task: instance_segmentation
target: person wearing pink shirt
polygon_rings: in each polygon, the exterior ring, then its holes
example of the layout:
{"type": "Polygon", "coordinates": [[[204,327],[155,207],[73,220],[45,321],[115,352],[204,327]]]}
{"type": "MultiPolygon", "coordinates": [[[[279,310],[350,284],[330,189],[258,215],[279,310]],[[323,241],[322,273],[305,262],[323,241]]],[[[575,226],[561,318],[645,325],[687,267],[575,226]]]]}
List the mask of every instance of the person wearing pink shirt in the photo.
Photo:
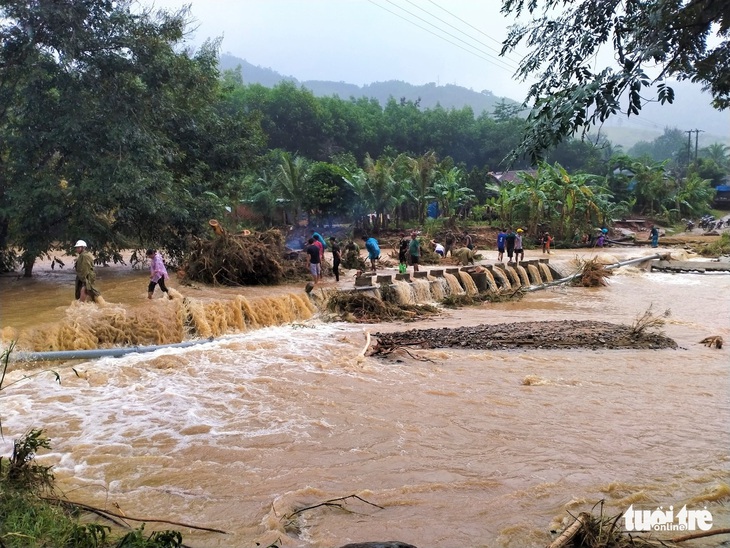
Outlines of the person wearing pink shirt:
{"type": "Polygon", "coordinates": [[[168,289],[165,284],[165,280],[170,279],[160,253],[154,249],[148,249],[146,255],[150,262],[150,281],[148,287],[148,299],[152,299],[154,291],[156,285],[159,285],[162,292],[166,294],[168,298],[172,298],[169,293],[168,289]]]}

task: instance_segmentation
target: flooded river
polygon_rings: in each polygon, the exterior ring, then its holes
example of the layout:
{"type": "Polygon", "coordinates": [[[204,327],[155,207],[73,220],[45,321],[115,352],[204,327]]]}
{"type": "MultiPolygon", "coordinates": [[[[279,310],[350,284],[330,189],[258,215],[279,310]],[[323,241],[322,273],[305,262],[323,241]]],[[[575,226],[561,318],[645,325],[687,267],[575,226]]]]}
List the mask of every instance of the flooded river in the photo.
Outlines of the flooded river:
{"type": "MultiPolygon", "coordinates": [[[[528,294],[521,300],[446,311],[438,318],[415,323],[364,325],[321,322],[299,286],[270,288],[216,289],[170,285],[190,302],[187,319],[179,312],[181,299],[146,301],[146,273],[115,269],[97,271],[105,306],[73,303],[73,272],[41,270],[35,280],[0,279],[0,321],[4,343],[15,337],[25,349],[86,348],[92,328],[104,324],[109,338],[135,344],[176,342],[194,311],[216,340],[198,346],[80,362],[13,365],[0,394],[3,456],[10,453],[13,440],[35,426],[45,429],[54,449],[39,459],[51,466],[66,497],[133,517],[165,519],[224,530],[225,534],[182,529],[187,546],[201,547],[297,546],[327,548],[358,541],[399,540],[424,548],[545,546],[551,540],[550,530],[604,499],[607,515],[620,515],[630,507],[708,508],[715,527],[730,527],[730,369],[727,346],[720,351],[697,343],[706,336],[720,335],[730,342],[730,274],[652,274],[630,267],[619,269],[605,288],[558,287],[528,294]],[[387,360],[362,356],[367,332],[541,320],[587,319],[629,324],[650,308],[658,313],[672,310],[663,331],[678,342],[679,350],[516,350],[510,351],[412,350],[387,360]],[[344,497],[338,507],[321,503],[344,497]]],[[[576,252],[557,252],[550,262],[568,267],[576,252]]],[[[717,546],[718,536],[692,546],[717,546]]],[[[352,287],[352,276],[343,276],[342,287],[352,287]]],[[[637,255],[616,250],[618,260],[637,255]]]]}

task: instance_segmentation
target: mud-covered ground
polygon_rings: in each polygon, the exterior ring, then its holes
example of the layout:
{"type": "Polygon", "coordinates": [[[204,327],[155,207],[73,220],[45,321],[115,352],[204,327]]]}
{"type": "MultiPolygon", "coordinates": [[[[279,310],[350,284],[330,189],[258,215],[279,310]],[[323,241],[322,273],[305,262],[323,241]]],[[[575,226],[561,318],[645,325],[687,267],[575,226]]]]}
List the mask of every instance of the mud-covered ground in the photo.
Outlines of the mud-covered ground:
{"type": "Polygon", "coordinates": [[[372,336],[376,341],[372,354],[384,354],[397,347],[424,348],[456,348],[490,350],[571,348],[614,349],[645,349],[678,348],[677,342],[658,333],[635,327],[604,322],[564,320],[560,321],[524,322],[454,328],[417,329],[390,333],[376,333],[372,336]]]}

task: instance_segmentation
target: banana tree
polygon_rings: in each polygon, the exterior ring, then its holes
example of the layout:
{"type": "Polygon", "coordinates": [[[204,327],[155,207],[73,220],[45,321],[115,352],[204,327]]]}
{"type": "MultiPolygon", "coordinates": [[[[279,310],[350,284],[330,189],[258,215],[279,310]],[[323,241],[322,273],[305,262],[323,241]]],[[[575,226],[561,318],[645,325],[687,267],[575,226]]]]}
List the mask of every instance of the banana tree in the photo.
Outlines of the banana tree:
{"type": "Polygon", "coordinates": [[[453,217],[457,207],[465,206],[474,199],[474,192],[464,184],[464,174],[459,168],[454,167],[445,171],[440,170],[436,172],[432,192],[428,198],[437,200],[445,216],[451,220],[452,225],[454,221],[453,217]]]}

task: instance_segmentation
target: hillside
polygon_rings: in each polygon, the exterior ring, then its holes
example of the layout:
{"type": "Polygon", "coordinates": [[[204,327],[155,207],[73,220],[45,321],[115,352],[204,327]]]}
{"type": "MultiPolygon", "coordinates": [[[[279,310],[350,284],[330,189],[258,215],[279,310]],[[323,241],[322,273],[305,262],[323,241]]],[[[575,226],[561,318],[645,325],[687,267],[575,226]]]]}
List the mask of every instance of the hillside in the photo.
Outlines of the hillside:
{"type": "MultiPolygon", "coordinates": [[[[343,99],[364,97],[376,99],[381,105],[385,105],[390,97],[415,101],[419,99],[421,108],[432,108],[439,104],[446,109],[470,106],[476,115],[486,112],[492,114],[496,106],[503,102],[517,106],[520,102],[506,97],[501,97],[488,90],[479,92],[456,85],[437,85],[433,83],[422,85],[414,85],[401,81],[378,82],[363,86],[343,82],[325,81],[300,81],[292,76],[284,76],[272,69],[253,65],[245,60],[227,53],[220,56],[220,70],[236,69],[240,65],[244,83],[257,83],[270,88],[286,79],[311,90],[314,95],[321,97],[335,95],[343,99]]],[[[643,107],[641,117],[612,117],[600,130],[616,145],[622,145],[626,151],[640,140],[651,141],[662,134],[665,127],[678,128],[683,131],[701,129],[699,140],[700,147],[719,142],[730,145],[730,113],[717,111],[710,104],[711,96],[702,91],[700,86],[687,81],[672,83],[676,96],[673,104],[648,103],[643,107]]]]}
{"type": "Polygon", "coordinates": [[[244,83],[258,83],[267,87],[272,87],[284,80],[291,81],[308,89],[317,96],[322,97],[335,95],[343,99],[364,97],[376,99],[381,105],[385,105],[390,97],[398,99],[404,97],[408,100],[416,101],[420,98],[420,107],[425,108],[433,108],[438,104],[447,109],[454,108],[459,109],[469,105],[477,116],[483,112],[492,113],[497,105],[503,101],[508,104],[518,105],[518,102],[506,97],[500,97],[487,90],[479,92],[451,84],[438,86],[434,83],[422,85],[414,85],[401,81],[376,82],[362,87],[344,82],[322,81],[311,80],[307,81],[300,81],[295,77],[282,75],[272,69],[255,66],[242,59],[229,54],[222,54],[220,58],[221,70],[234,69],[240,65],[244,83]]]}

